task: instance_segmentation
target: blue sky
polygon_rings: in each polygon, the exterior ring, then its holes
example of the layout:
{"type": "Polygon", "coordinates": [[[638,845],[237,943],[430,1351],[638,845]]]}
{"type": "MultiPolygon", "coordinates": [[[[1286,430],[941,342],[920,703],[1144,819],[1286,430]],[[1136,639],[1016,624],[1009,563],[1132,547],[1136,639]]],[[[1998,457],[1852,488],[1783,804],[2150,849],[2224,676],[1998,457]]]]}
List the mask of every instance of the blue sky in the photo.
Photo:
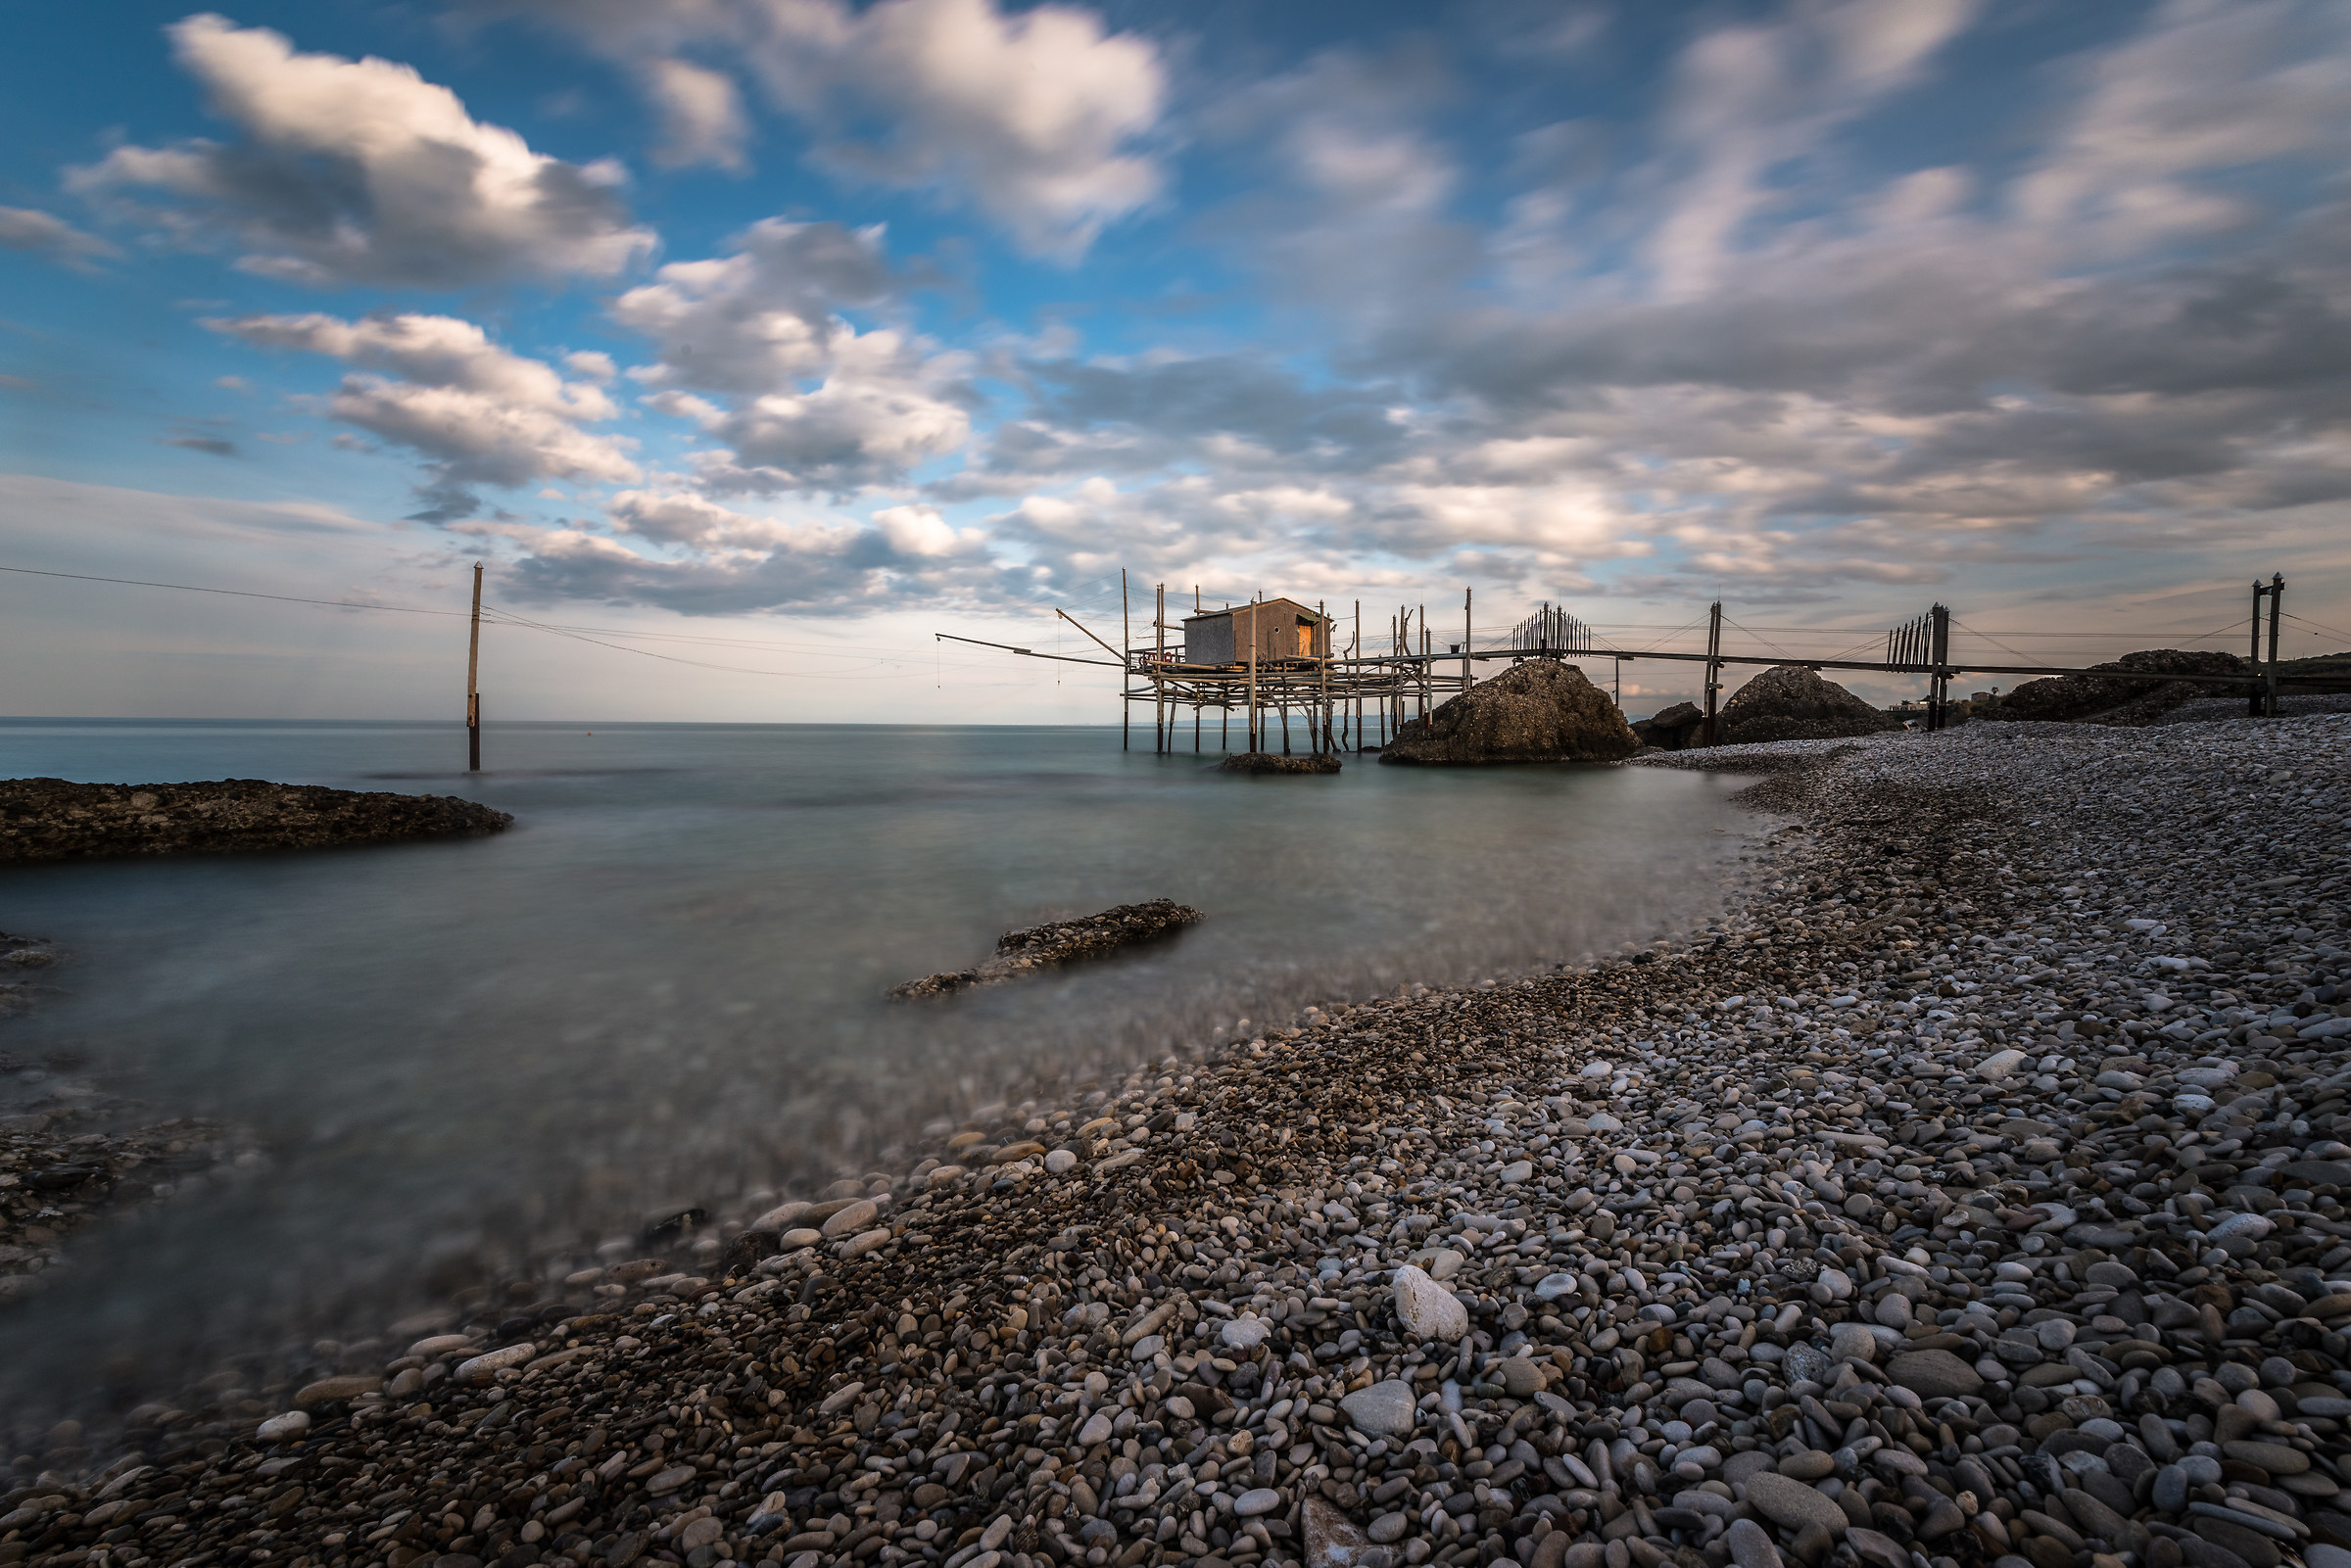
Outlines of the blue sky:
{"type": "MultiPolygon", "coordinates": [[[[2058,663],[2223,634],[2252,575],[2283,570],[2308,621],[2348,625],[2350,9],[2281,0],[2083,6],[2039,0],[1819,0],[1815,3],[1009,7],[987,0],[318,0],[213,13],[132,3],[16,17],[0,130],[0,565],[413,606],[449,606],[483,558],[495,602],[641,652],[499,628],[496,711],[517,716],[1103,720],[1100,680],[934,644],[933,630],[1051,646],[1055,604],[1115,622],[1117,573],[1221,597],[1265,591],[1350,607],[1427,603],[1446,630],[1472,587],[1483,640],[1542,600],[1651,642],[1722,598],[1758,643],[1826,654],[1941,599],[2010,647],[2058,663]]],[[[445,709],[452,641],[437,620],[0,576],[0,641],[14,712],[409,716],[445,709]]],[[[1681,695],[1667,681],[1627,692],[1636,712],[1681,695]]],[[[2351,644],[2297,623],[2292,651],[2351,644]]]]}

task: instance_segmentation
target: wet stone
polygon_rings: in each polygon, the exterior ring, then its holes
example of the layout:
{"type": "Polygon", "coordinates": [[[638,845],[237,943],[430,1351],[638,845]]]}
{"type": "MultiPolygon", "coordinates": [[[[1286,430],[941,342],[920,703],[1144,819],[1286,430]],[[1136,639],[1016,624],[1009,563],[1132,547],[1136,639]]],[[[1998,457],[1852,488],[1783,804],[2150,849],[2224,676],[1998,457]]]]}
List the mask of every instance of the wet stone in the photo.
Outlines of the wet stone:
{"type": "Polygon", "coordinates": [[[1393,1437],[1411,1433],[1416,1419],[1416,1396],[1409,1384],[1391,1379],[1346,1396],[1339,1403],[1355,1430],[1376,1437],[1393,1437]]]}

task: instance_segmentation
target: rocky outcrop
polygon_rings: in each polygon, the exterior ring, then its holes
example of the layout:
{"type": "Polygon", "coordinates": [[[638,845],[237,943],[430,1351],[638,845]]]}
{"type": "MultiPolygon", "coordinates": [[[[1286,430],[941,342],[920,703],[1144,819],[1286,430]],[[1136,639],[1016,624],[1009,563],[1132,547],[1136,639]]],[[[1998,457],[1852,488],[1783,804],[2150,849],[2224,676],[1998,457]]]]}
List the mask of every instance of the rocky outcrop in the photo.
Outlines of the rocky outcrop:
{"type": "Polygon", "coordinates": [[[2114,662],[2093,666],[2088,674],[2035,680],[2016,687],[1999,701],[1996,717],[2005,721],[2085,723],[2126,726],[2146,723],[2194,698],[2242,694],[2243,688],[2194,682],[2158,682],[2097,673],[2126,671],[2167,674],[2229,674],[2247,670],[2246,662],[2231,653],[2160,649],[2133,652],[2114,662]]]}
{"type": "Polygon", "coordinates": [[[1103,955],[1123,947],[1161,937],[1205,919],[1200,911],[1163,898],[1113,908],[1090,917],[1008,932],[998,939],[995,957],[971,970],[936,974],[890,988],[889,996],[903,998],[943,996],[974,986],[997,983],[1055,966],[1103,955]]]}
{"type": "Polygon", "coordinates": [[[1727,701],[1717,719],[1717,742],[1725,745],[1866,736],[1901,729],[1901,723],[1811,670],[1796,666],[1776,666],[1755,677],[1727,701]]]}
{"type": "Polygon", "coordinates": [[[1246,752],[1227,756],[1220,765],[1221,771],[1249,774],[1331,775],[1341,772],[1341,760],[1334,754],[1282,755],[1263,752],[1246,752]]]}
{"type": "Polygon", "coordinates": [[[1612,700],[1570,663],[1540,657],[1511,668],[1507,673],[1440,705],[1425,719],[1407,722],[1380,755],[1382,764],[1469,765],[1615,761],[1631,755],[1641,744],[1612,700]]]}
{"type": "Polygon", "coordinates": [[[0,864],[88,858],[321,848],[420,838],[486,834],[502,831],[513,822],[508,814],[457,797],[362,792],[246,780],[166,784],[102,784],[40,778],[0,781],[0,864]]]}
{"type": "Polygon", "coordinates": [[[1681,702],[1662,710],[1649,719],[1633,723],[1630,728],[1642,744],[1669,751],[1679,751],[1703,742],[1703,712],[1695,702],[1681,702]]]}

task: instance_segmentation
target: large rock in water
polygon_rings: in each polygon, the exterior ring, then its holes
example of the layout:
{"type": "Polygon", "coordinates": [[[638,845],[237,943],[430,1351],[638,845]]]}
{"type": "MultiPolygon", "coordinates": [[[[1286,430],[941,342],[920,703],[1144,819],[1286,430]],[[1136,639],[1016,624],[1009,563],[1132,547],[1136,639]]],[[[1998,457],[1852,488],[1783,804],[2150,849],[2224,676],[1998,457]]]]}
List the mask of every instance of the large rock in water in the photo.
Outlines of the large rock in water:
{"type": "Polygon", "coordinates": [[[1380,755],[1381,763],[1451,765],[1613,761],[1631,755],[1641,744],[1612,700],[1568,663],[1538,657],[1439,705],[1426,719],[1407,722],[1380,755]]]}
{"type": "Polygon", "coordinates": [[[120,785],[36,778],[0,782],[0,863],[47,860],[314,848],[496,832],[512,824],[510,815],[470,800],[445,796],[361,792],[246,780],[166,784],[120,785]]]}
{"type": "Polygon", "coordinates": [[[1703,712],[1695,702],[1682,702],[1663,709],[1649,719],[1635,723],[1630,727],[1642,743],[1667,750],[1682,750],[1703,742],[1703,712]]]}
{"type": "Polygon", "coordinates": [[[2096,672],[2138,671],[2167,674],[2226,674],[2245,671],[2245,662],[2231,653],[2158,649],[2131,652],[2118,661],[2092,666],[2089,674],[2036,680],[2016,687],[2001,699],[1993,716],[2004,721],[2070,722],[2126,725],[2144,723],[2195,697],[2243,695],[2242,686],[2183,682],[2162,682],[2102,676],[2096,672]]]}
{"type": "Polygon", "coordinates": [[[1725,745],[1867,736],[1901,729],[1901,723],[1811,670],[1795,666],[1776,666],[1750,681],[1724,706],[1717,719],[1718,741],[1725,745]]]}

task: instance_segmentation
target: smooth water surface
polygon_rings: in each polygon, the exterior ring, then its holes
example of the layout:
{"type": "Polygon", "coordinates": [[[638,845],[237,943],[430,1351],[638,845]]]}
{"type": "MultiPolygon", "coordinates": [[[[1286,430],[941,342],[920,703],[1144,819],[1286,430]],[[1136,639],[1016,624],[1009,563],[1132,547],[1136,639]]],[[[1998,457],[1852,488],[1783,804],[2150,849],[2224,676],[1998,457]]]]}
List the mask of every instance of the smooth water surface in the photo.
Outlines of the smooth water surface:
{"type": "MultiPolygon", "coordinates": [[[[757,1191],[802,1192],[892,1161],[926,1122],[1213,1041],[1242,1019],[1275,1020],[1306,1003],[1548,965],[1655,934],[1717,897],[1720,865],[1745,831],[1717,777],[1646,768],[1425,771],[1352,761],[1339,778],[1236,778],[1213,771],[1214,759],[1121,752],[1116,730],[521,725],[489,730],[484,776],[456,772],[462,733],[437,724],[0,722],[0,775],[139,783],[240,777],[475,797],[514,814],[516,827],[494,838],[289,854],[0,869],[0,928],[53,937],[72,954],[41,1008],[0,1027],[0,1051],[27,1063],[70,1047],[160,1116],[205,1113],[259,1126],[272,1155],[264,1171],[74,1238],[71,1269],[8,1316],[20,1394],[137,1377],[259,1335],[372,1330],[435,1293],[529,1255],[622,1236],[654,1205],[687,1199],[727,1211],[757,1191]],[[1158,895],[1196,905],[1209,919],[1173,940],[1101,964],[938,1003],[889,1003],[888,984],[982,960],[1003,929],[1158,895]]],[[[54,1085],[5,1080],[17,1099],[54,1085]]]]}

